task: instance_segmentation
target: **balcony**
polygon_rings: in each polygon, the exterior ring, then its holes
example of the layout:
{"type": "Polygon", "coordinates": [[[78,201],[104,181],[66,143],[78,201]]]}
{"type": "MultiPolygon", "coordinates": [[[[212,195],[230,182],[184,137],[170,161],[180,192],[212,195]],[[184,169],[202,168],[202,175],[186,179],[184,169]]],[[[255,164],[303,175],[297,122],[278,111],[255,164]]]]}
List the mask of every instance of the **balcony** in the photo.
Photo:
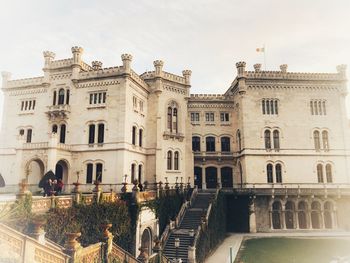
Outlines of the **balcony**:
{"type": "Polygon", "coordinates": [[[233,160],[236,156],[237,158],[237,153],[235,152],[215,152],[199,151],[195,151],[193,152],[195,160],[205,161],[208,160],[219,160],[217,161],[226,160],[233,160]]]}
{"type": "Polygon", "coordinates": [[[165,131],[163,135],[163,137],[165,140],[172,139],[177,139],[181,142],[182,142],[184,138],[184,134],[180,133],[171,132],[167,131],[165,131]]]}
{"type": "Polygon", "coordinates": [[[48,111],[45,113],[48,115],[49,119],[53,121],[54,120],[59,119],[59,120],[68,118],[68,114],[70,113],[70,106],[68,105],[53,105],[48,107],[48,111]]]}

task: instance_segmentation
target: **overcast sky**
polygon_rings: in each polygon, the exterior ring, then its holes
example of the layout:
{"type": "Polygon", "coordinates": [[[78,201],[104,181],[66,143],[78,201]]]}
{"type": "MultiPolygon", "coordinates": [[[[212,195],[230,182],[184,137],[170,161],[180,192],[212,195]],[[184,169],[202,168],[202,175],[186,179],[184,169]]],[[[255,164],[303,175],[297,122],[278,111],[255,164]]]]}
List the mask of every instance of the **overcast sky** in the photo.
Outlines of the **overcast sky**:
{"type": "MultiPolygon", "coordinates": [[[[84,48],[83,60],[89,63],[94,60],[101,60],[105,66],[121,65],[120,54],[130,52],[133,56],[133,68],[139,73],[153,69],[153,61],[160,58],[165,62],[164,70],[180,75],[183,69],[192,69],[192,93],[224,93],[236,75],[235,63],[242,60],[247,61],[247,69],[253,69],[253,63],[263,63],[263,55],[254,51],[265,43],[266,51],[267,70],[278,70],[280,64],[289,64],[288,71],[309,72],[334,72],[337,64],[350,64],[350,0],[283,0],[200,0],[196,1],[186,0],[169,1],[163,0],[94,1],[62,0],[58,1],[40,0],[12,1],[2,1],[0,5],[1,40],[0,45],[0,70],[12,72],[12,79],[38,76],[42,75],[43,60],[42,51],[47,50],[55,52],[58,59],[71,57],[70,47],[77,45],[84,48]]],[[[3,103],[0,96],[0,109],[3,103]]]]}

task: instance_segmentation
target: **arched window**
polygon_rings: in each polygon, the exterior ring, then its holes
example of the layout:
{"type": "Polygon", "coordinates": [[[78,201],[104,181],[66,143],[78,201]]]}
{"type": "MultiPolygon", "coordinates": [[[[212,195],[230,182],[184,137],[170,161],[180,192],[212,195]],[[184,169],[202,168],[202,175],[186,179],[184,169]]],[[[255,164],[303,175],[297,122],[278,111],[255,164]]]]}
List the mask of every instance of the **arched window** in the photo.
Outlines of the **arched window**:
{"type": "Polygon", "coordinates": [[[177,134],[178,130],[178,113],[177,108],[173,108],[173,127],[172,132],[176,132],[177,134]]]}
{"type": "Polygon", "coordinates": [[[95,126],[94,124],[90,124],[89,127],[89,138],[88,142],[89,144],[93,144],[95,141],[95,126]]]}
{"type": "Polygon", "coordinates": [[[136,126],[133,126],[132,129],[132,144],[135,145],[136,145],[136,126]]]}
{"type": "Polygon", "coordinates": [[[196,136],[193,136],[192,139],[192,150],[195,151],[200,151],[200,137],[196,136]]]}
{"type": "Polygon", "coordinates": [[[66,125],[64,124],[63,123],[60,127],[60,141],[58,142],[62,143],[65,143],[66,131],[66,125]]]}
{"type": "Polygon", "coordinates": [[[206,137],[206,151],[209,152],[215,152],[215,137],[209,136],[210,137],[206,137]]]}
{"type": "Polygon", "coordinates": [[[322,133],[323,149],[325,150],[329,150],[329,144],[328,137],[328,133],[327,131],[323,131],[322,133]]]}
{"type": "Polygon", "coordinates": [[[141,183],[142,183],[142,167],[141,163],[138,167],[138,182],[141,183]]]}
{"type": "Polygon", "coordinates": [[[279,149],[280,147],[279,136],[279,132],[278,130],[274,130],[273,133],[273,139],[274,145],[274,149],[279,149]]]}
{"type": "Polygon", "coordinates": [[[171,170],[172,168],[172,153],[173,152],[169,151],[167,153],[167,170],[171,170]]]}
{"type": "Polygon", "coordinates": [[[289,229],[293,229],[294,227],[294,219],[295,207],[293,202],[289,201],[287,201],[285,205],[285,220],[286,228],[289,229]]]}
{"type": "Polygon", "coordinates": [[[88,163],[87,165],[86,174],[86,182],[87,184],[91,184],[92,183],[93,175],[93,165],[92,163],[88,163]]]}
{"type": "Polygon", "coordinates": [[[104,141],[104,125],[105,124],[101,123],[99,124],[98,125],[98,143],[103,143],[104,141]]]}
{"type": "Polygon", "coordinates": [[[101,163],[97,163],[96,166],[96,180],[100,182],[102,182],[103,165],[102,163],[101,163]]]}
{"type": "Polygon", "coordinates": [[[275,168],[276,176],[276,182],[278,183],[282,183],[282,165],[280,164],[276,164],[275,168]]]}
{"type": "Polygon", "coordinates": [[[324,182],[323,175],[323,168],[322,164],[318,164],[317,167],[317,173],[318,183],[322,183],[324,182]]]}
{"type": "Polygon", "coordinates": [[[57,91],[54,91],[53,94],[53,105],[56,105],[57,95],[57,91]]]}
{"type": "Polygon", "coordinates": [[[280,202],[276,201],[272,204],[272,219],[273,229],[281,229],[282,227],[282,222],[281,218],[282,212],[282,207],[280,202]]]}
{"type": "Polygon", "coordinates": [[[58,105],[63,105],[64,103],[65,92],[64,89],[60,89],[58,95],[58,105]]]}
{"type": "Polygon", "coordinates": [[[139,146],[142,147],[143,145],[143,130],[141,129],[139,129],[139,146]]]}
{"type": "Polygon", "coordinates": [[[57,133],[58,129],[58,127],[55,123],[52,127],[52,133],[57,133]]]}
{"type": "Polygon", "coordinates": [[[20,129],[19,131],[19,135],[22,136],[24,135],[25,131],[24,129],[20,129]]]}
{"type": "Polygon", "coordinates": [[[172,131],[172,108],[170,107],[168,107],[167,118],[167,127],[170,132],[172,131]]]}
{"type": "Polygon", "coordinates": [[[133,164],[131,166],[131,183],[135,183],[134,182],[136,178],[135,177],[135,170],[136,166],[137,165],[133,164]]]}
{"type": "Polygon", "coordinates": [[[174,170],[179,170],[179,153],[177,150],[174,154],[174,170]]]}
{"type": "Polygon", "coordinates": [[[271,134],[270,130],[265,130],[264,135],[265,145],[265,149],[271,149],[271,134]]]}
{"type": "Polygon", "coordinates": [[[238,151],[241,151],[242,150],[241,139],[241,135],[240,130],[237,130],[237,137],[238,151]]]}
{"type": "Polygon", "coordinates": [[[273,183],[273,165],[271,164],[267,164],[267,182],[269,183],[273,183]]]}
{"type": "Polygon", "coordinates": [[[327,164],[326,167],[326,175],[327,183],[333,183],[332,172],[332,168],[331,164],[327,164]]]}
{"type": "Polygon", "coordinates": [[[32,129],[28,129],[27,132],[27,136],[26,141],[27,143],[31,143],[32,139],[32,129]]]}
{"type": "Polygon", "coordinates": [[[70,90],[68,88],[66,91],[66,104],[69,105],[70,94],[70,90]]]}
{"type": "Polygon", "coordinates": [[[221,151],[224,152],[230,152],[230,138],[228,137],[222,137],[221,140],[221,151]]]}
{"type": "Polygon", "coordinates": [[[313,136],[314,134],[314,142],[315,150],[318,151],[320,150],[320,135],[319,131],[314,131],[313,136]]]}

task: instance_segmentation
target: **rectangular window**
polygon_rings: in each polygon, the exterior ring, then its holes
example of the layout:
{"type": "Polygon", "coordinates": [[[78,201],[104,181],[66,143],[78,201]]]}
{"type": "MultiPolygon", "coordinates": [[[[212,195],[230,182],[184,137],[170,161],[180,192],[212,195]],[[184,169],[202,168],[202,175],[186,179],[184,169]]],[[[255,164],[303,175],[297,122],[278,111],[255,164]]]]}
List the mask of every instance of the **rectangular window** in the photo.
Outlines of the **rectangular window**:
{"type": "Polygon", "coordinates": [[[31,143],[32,139],[32,129],[28,129],[27,132],[27,136],[26,141],[27,143],[31,143]]]}
{"type": "Polygon", "coordinates": [[[100,143],[100,144],[104,142],[104,124],[98,124],[98,143],[100,143]]]}
{"type": "Polygon", "coordinates": [[[89,144],[93,144],[95,140],[95,126],[96,125],[92,124],[90,125],[89,126],[89,140],[88,142],[89,144]]]}
{"type": "Polygon", "coordinates": [[[192,112],[191,115],[191,122],[199,122],[200,118],[199,113],[197,112],[192,112]]]}
{"type": "Polygon", "coordinates": [[[314,99],[316,100],[310,100],[310,111],[311,115],[325,115],[327,114],[326,103],[327,103],[326,100],[318,99],[314,99]]]}
{"type": "Polygon", "coordinates": [[[92,105],[98,105],[105,104],[106,100],[106,92],[94,92],[89,94],[89,104],[92,105]]]}
{"type": "Polygon", "coordinates": [[[94,164],[91,163],[87,164],[86,180],[86,182],[87,184],[91,184],[92,183],[93,175],[93,165],[94,164]]]}
{"type": "Polygon", "coordinates": [[[276,99],[262,99],[261,104],[262,102],[262,114],[265,115],[278,115],[278,100],[276,99]]]}
{"type": "Polygon", "coordinates": [[[229,113],[220,113],[220,118],[221,122],[228,122],[229,120],[229,113]]]}
{"type": "Polygon", "coordinates": [[[136,109],[137,107],[137,99],[134,95],[133,100],[133,108],[136,109]]]}
{"type": "Polygon", "coordinates": [[[214,112],[208,112],[205,114],[206,118],[206,122],[214,122],[214,112]]]}

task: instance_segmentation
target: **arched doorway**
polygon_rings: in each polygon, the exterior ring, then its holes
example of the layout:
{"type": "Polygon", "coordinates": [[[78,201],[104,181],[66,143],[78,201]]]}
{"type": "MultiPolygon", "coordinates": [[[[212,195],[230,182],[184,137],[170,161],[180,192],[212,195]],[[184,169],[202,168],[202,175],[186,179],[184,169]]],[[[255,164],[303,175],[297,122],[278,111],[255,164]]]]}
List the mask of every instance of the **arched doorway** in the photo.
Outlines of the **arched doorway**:
{"type": "Polygon", "coordinates": [[[286,228],[289,229],[294,229],[294,219],[295,207],[293,202],[289,201],[285,204],[285,218],[286,228]]]}
{"type": "Polygon", "coordinates": [[[205,169],[206,177],[206,186],[208,189],[212,189],[217,187],[217,168],[215,167],[208,167],[205,169]]]}
{"type": "Polygon", "coordinates": [[[327,201],[324,205],[324,222],[325,228],[329,229],[333,228],[333,222],[332,218],[333,210],[333,206],[331,202],[327,201]]]}
{"type": "Polygon", "coordinates": [[[196,185],[200,190],[202,187],[202,168],[200,167],[194,167],[194,185],[196,185]]]}
{"type": "Polygon", "coordinates": [[[282,207],[280,202],[279,201],[275,201],[272,205],[272,223],[273,229],[280,229],[282,228],[281,219],[281,215],[282,207]]]}
{"type": "Polygon", "coordinates": [[[148,228],[146,228],[143,232],[141,238],[141,247],[148,255],[152,255],[152,234],[150,229],[148,228]]]}
{"type": "Polygon", "coordinates": [[[29,185],[38,185],[40,181],[44,174],[45,168],[43,161],[39,159],[31,159],[27,164],[25,170],[26,178],[29,185]]]}
{"type": "Polygon", "coordinates": [[[0,187],[5,187],[5,181],[1,174],[0,175],[0,187]]]}
{"type": "Polygon", "coordinates": [[[305,202],[303,201],[302,201],[298,203],[298,220],[299,228],[302,229],[307,229],[307,219],[306,215],[307,211],[307,206],[305,202]]]}
{"type": "Polygon", "coordinates": [[[319,202],[315,201],[311,203],[311,218],[312,228],[315,229],[320,229],[321,227],[321,206],[319,202]]]}
{"type": "Polygon", "coordinates": [[[232,188],[233,186],[233,169],[230,167],[224,167],[222,168],[221,169],[221,179],[222,187],[225,188],[232,188]]]}
{"type": "Polygon", "coordinates": [[[57,162],[55,169],[55,175],[57,179],[61,179],[66,185],[68,178],[68,165],[66,161],[62,160],[61,160],[57,162]]]}

